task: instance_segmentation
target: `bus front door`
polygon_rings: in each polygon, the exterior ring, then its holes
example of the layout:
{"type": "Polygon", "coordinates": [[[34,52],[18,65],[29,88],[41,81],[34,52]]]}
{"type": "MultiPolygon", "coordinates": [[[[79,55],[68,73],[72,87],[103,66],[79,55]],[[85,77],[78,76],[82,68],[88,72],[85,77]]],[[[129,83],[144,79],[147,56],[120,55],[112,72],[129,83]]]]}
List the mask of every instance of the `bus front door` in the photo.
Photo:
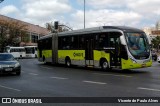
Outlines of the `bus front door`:
{"type": "Polygon", "coordinates": [[[93,39],[91,39],[87,38],[86,41],[85,54],[85,62],[86,66],[93,66],[94,65],[93,58],[93,39]]]}

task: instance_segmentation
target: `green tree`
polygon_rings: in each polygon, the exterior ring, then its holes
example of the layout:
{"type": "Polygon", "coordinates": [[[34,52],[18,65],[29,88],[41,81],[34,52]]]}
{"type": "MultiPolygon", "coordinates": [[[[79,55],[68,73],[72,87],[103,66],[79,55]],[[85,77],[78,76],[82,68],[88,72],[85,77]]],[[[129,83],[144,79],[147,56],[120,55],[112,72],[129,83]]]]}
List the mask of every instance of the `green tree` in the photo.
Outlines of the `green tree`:
{"type": "Polygon", "coordinates": [[[23,24],[21,21],[9,20],[0,19],[0,50],[2,51],[4,47],[9,45],[12,46],[19,46],[20,42],[20,38],[26,35],[27,25],[23,24]]]}
{"type": "Polygon", "coordinates": [[[152,42],[153,46],[152,44],[153,48],[157,49],[157,52],[160,48],[159,49],[160,45],[160,36],[155,37],[153,40],[152,38],[152,42]]]}

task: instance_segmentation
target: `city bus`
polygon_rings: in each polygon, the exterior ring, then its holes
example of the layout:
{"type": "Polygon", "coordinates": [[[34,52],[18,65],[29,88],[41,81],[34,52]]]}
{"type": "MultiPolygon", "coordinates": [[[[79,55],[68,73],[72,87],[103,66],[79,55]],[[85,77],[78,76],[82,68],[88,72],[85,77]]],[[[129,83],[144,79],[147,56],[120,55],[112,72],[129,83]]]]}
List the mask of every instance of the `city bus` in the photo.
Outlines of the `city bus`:
{"type": "Polygon", "coordinates": [[[124,26],[103,26],[99,27],[89,28],[84,29],[64,32],[56,33],[51,33],[47,35],[40,38],[38,42],[38,60],[45,63],[60,64],[64,64],[69,67],[69,66],[74,65],[89,67],[100,67],[105,70],[114,68],[123,69],[133,69],[146,67],[150,67],[152,64],[152,57],[150,47],[151,42],[147,35],[141,30],[140,29],[124,26]]]}
{"type": "Polygon", "coordinates": [[[26,57],[25,48],[23,47],[16,47],[6,46],[5,48],[5,52],[10,53],[16,58],[25,58],[26,57]]]}
{"type": "Polygon", "coordinates": [[[37,46],[24,46],[26,53],[26,58],[37,58],[37,46]]]}

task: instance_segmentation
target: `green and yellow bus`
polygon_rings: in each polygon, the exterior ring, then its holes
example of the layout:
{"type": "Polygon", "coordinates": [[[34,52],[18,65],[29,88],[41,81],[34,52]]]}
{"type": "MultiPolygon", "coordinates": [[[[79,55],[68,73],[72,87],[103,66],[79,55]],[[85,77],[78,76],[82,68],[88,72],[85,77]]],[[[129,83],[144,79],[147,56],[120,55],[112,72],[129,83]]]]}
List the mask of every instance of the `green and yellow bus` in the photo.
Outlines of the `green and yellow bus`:
{"type": "Polygon", "coordinates": [[[150,47],[150,41],[146,34],[141,30],[134,28],[123,26],[102,26],[100,27],[90,28],[78,30],[64,32],[56,33],[50,33],[50,34],[40,38],[38,42],[38,57],[39,61],[46,63],[59,64],[66,64],[68,67],[72,65],[84,66],[95,67],[100,67],[103,69],[119,68],[120,69],[133,69],[146,67],[150,67],[152,64],[152,59],[150,47]]]}

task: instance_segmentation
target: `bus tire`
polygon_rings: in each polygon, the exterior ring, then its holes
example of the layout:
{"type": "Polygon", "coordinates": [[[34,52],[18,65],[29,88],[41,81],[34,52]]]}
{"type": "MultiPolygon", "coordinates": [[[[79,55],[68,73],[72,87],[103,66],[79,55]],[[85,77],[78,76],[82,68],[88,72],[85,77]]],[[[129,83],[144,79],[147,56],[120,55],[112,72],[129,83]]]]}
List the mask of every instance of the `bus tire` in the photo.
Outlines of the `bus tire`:
{"type": "Polygon", "coordinates": [[[22,59],[22,55],[20,55],[21,60],[22,59]]]}
{"type": "Polygon", "coordinates": [[[109,70],[109,65],[107,61],[108,60],[102,59],[100,62],[100,66],[102,70],[109,70]]]}
{"type": "Polygon", "coordinates": [[[35,53],[35,58],[37,58],[37,55],[35,53]]]}
{"type": "Polygon", "coordinates": [[[69,57],[66,57],[65,61],[65,65],[68,67],[72,66],[71,65],[71,61],[69,57]]]}
{"type": "Polygon", "coordinates": [[[43,55],[43,60],[44,64],[47,64],[45,57],[43,55]]]}

